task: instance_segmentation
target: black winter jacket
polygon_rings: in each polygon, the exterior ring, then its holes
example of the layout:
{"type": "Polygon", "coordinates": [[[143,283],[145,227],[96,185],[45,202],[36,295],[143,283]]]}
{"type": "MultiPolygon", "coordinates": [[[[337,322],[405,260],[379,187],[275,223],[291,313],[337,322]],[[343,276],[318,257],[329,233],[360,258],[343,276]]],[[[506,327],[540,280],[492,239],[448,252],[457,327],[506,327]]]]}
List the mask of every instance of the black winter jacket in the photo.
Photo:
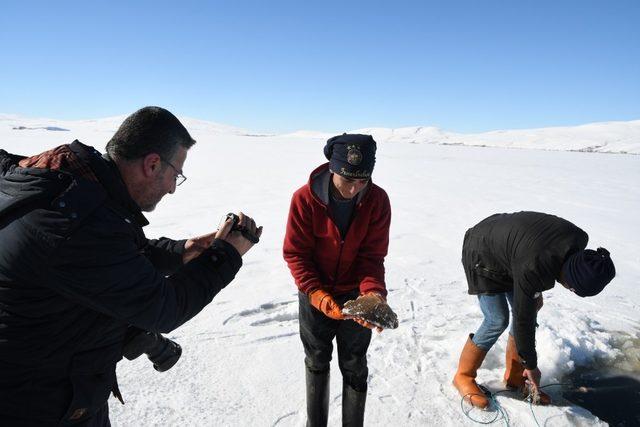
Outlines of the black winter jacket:
{"type": "Polygon", "coordinates": [[[147,240],[141,228],[149,223],[129,195],[114,163],[91,148],[76,141],[68,147],[92,170],[99,182],[79,178],[65,171],[18,167],[17,162],[22,158],[0,150],[0,420],[13,419],[10,424],[51,425],[85,421],[103,407],[111,391],[117,391],[115,365],[122,357],[122,349],[127,329],[132,326],[151,331],[165,333],[173,330],[197,314],[232,280],[243,262],[235,248],[223,241],[217,241],[199,257],[183,266],[184,242],[169,239],[147,240]]]}
{"type": "Polygon", "coordinates": [[[485,219],[466,232],[463,245],[462,258],[470,294],[489,294],[514,291],[513,315],[514,319],[514,336],[519,354],[528,370],[538,367],[535,346],[536,308],[535,298],[542,292],[551,289],[559,278],[563,263],[568,256],[586,247],[588,240],[588,234],[568,221],[553,215],[527,211],[508,214],[495,214],[485,219]]]}

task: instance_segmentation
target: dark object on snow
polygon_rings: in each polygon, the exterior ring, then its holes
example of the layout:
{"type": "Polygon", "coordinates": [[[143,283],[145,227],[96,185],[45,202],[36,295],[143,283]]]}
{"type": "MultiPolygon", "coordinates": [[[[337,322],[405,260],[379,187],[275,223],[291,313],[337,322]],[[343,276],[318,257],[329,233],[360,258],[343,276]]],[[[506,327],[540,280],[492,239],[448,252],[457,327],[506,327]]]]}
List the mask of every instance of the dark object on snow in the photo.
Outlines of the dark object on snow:
{"type": "Polygon", "coordinates": [[[345,177],[355,179],[365,179],[370,178],[375,164],[376,143],[371,135],[349,134],[345,134],[347,133],[330,138],[327,142],[324,151],[325,156],[330,162],[330,168],[333,172],[345,177]]]}
{"type": "Polygon", "coordinates": [[[562,270],[568,286],[574,289],[576,294],[582,297],[593,296],[601,292],[604,288],[615,276],[615,268],[610,256],[610,252],[603,248],[598,248],[597,251],[586,249],[573,254],[565,261],[562,270]]]}
{"type": "Polygon", "coordinates": [[[233,225],[231,231],[240,231],[243,236],[248,240],[254,244],[259,242],[259,238],[253,234],[248,230],[244,227],[238,225],[239,220],[239,216],[233,213],[228,213],[226,217],[228,219],[233,219],[233,225]]]}
{"type": "Polygon", "coordinates": [[[397,316],[388,305],[381,297],[368,294],[368,295],[359,296],[356,300],[347,301],[344,305],[342,313],[346,315],[360,318],[378,327],[385,329],[396,329],[399,324],[397,316]]]}
{"type": "Polygon", "coordinates": [[[49,131],[71,131],[68,129],[53,126],[41,127],[32,127],[18,126],[11,129],[16,130],[36,130],[41,129],[49,131]]]}
{"type": "Polygon", "coordinates": [[[129,360],[133,360],[145,353],[153,364],[154,369],[159,372],[165,372],[175,365],[179,359],[182,353],[181,345],[157,333],[139,330],[135,332],[124,345],[123,356],[129,360]]]}

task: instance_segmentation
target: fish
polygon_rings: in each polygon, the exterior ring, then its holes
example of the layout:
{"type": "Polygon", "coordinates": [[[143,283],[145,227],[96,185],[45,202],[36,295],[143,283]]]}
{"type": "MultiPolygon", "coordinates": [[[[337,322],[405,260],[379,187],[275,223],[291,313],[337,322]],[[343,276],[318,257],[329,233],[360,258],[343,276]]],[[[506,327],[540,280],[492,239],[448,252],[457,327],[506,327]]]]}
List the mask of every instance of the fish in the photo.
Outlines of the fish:
{"type": "Polygon", "coordinates": [[[396,329],[399,325],[398,317],[384,300],[380,296],[371,294],[360,295],[357,299],[348,301],[343,305],[342,313],[347,316],[360,318],[375,326],[385,329],[396,329]]]}

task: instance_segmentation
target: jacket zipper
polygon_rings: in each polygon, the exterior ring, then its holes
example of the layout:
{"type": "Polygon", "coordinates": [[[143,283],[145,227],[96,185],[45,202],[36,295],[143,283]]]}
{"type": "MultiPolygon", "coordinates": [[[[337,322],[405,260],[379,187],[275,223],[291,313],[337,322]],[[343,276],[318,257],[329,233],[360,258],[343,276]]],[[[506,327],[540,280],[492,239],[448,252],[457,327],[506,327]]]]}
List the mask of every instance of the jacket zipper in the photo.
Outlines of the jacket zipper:
{"type": "Polygon", "coordinates": [[[503,280],[508,280],[510,276],[506,272],[492,269],[488,268],[480,263],[477,263],[475,267],[477,269],[482,271],[490,278],[498,279],[503,280]]]}

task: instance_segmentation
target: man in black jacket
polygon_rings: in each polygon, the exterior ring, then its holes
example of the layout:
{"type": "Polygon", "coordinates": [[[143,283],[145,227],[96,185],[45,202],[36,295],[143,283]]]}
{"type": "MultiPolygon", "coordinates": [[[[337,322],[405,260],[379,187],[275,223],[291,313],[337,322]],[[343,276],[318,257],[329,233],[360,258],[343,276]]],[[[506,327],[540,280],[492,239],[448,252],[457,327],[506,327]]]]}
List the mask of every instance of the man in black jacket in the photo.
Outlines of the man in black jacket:
{"type": "MultiPolygon", "coordinates": [[[[188,150],[195,142],[177,118],[161,107],[145,107],[127,118],[107,145],[107,154],[101,156],[96,150],[77,141],[29,158],[13,155],[0,149],[0,418],[2,425],[109,425],[107,398],[112,391],[120,399],[115,373],[116,363],[122,358],[126,341],[144,332],[161,339],[159,334],[172,331],[197,314],[232,280],[242,264],[242,257],[253,245],[228,219],[218,231],[193,239],[177,241],[166,238],[148,241],[141,228],[148,224],[141,211],[151,211],[165,194],[172,193],[185,179],[182,170],[188,150]]],[[[259,237],[261,232],[252,219],[241,214],[238,226],[259,237]]]]}
{"type": "Polygon", "coordinates": [[[615,268],[606,249],[599,247],[597,251],[585,249],[588,241],[588,235],[572,223],[556,216],[534,212],[520,212],[509,214],[496,214],[487,218],[466,232],[463,245],[462,260],[468,284],[469,294],[477,295],[485,319],[476,333],[470,335],[463,349],[453,383],[463,397],[476,407],[485,408],[490,402],[475,381],[476,375],[488,351],[492,347],[509,324],[509,305],[512,313],[512,325],[507,346],[505,381],[507,386],[520,389],[528,381],[534,393],[540,397],[540,403],[550,403],[549,397],[538,389],[541,375],[537,365],[537,356],[535,348],[535,332],[537,312],[542,305],[542,292],[551,289],[557,281],[581,297],[597,295],[615,277],[615,268]]]}

